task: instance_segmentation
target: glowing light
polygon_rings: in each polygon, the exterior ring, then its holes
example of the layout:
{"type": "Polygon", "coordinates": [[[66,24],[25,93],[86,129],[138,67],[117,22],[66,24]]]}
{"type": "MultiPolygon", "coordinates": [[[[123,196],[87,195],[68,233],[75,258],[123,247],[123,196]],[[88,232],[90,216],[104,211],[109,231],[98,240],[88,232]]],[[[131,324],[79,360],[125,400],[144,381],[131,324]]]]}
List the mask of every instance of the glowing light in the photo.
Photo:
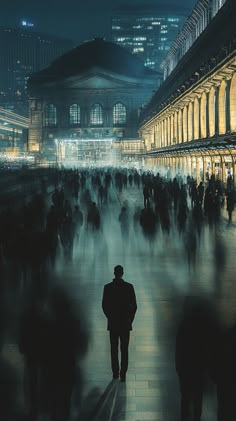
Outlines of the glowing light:
{"type": "Polygon", "coordinates": [[[21,25],[24,27],[32,27],[35,25],[33,23],[25,19],[24,18],[21,22],[21,25]]]}

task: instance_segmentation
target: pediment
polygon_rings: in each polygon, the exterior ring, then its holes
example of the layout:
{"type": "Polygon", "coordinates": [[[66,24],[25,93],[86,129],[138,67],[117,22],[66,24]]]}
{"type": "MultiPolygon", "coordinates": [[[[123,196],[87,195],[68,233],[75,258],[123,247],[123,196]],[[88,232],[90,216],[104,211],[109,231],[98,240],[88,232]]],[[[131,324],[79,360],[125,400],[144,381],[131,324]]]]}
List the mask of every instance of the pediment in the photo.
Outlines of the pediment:
{"type": "Polygon", "coordinates": [[[123,77],[119,75],[111,75],[103,73],[90,73],[92,74],[74,76],[69,82],[67,79],[67,86],[72,88],[83,89],[112,89],[125,87],[132,86],[136,85],[138,83],[137,79],[131,80],[129,77],[128,81],[125,76],[123,77]]]}

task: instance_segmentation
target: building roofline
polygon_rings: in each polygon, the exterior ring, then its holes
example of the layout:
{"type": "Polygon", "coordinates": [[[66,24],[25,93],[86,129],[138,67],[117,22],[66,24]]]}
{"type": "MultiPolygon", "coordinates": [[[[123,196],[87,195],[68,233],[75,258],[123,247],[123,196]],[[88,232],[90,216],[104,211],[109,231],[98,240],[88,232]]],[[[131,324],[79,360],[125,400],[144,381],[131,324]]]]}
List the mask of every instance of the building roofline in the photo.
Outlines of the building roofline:
{"type": "Polygon", "coordinates": [[[133,12],[136,14],[142,13],[149,14],[153,14],[154,12],[163,13],[167,13],[176,14],[180,15],[187,16],[191,13],[191,8],[181,7],[178,6],[173,4],[167,5],[163,3],[162,4],[148,3],[135,4],[135,6],[124,3],[123,2],[120,6],[113,8],[112,13],[118,13],[123,14],[129,12],[133,12]]]}

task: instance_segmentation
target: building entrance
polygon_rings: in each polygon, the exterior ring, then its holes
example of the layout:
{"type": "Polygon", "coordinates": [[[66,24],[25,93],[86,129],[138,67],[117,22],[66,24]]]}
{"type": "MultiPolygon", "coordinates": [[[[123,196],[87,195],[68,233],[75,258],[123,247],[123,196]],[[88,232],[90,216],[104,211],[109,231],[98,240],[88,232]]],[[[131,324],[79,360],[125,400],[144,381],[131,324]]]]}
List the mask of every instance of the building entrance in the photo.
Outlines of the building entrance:
{"type": "Polygon", "coordinates": [[[70,167],[80,165],[84,166],[93,165],[100,166],[117,164],[118,155],[114,146],[114,139],[110,138],[110,139],[56,139],[56,147],[57,163],[66,166],[70,167]]]}

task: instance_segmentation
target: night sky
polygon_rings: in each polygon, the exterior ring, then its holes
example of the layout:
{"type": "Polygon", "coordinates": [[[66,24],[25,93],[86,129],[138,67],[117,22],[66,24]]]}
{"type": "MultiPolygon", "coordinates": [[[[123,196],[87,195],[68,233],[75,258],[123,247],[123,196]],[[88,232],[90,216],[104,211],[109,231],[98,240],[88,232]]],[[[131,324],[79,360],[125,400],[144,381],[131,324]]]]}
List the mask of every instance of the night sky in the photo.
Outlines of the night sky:
{"type": "MultiPolygon", "coordinates": [[[[23,18],[26,18],[34,23],[34,29],[38,31],[52,34],[72,39],[78,44],[94,37],[109,37],[110,20],[113,8],[121,5],[121,0],[28,0],[1,0],[1,4],[0,25],[16,26],[23,18]]],[[[196,2],[196,0],[162,0],[160,3],[175,5],[187,7],[190,11],[196,2]]],[[[126,0],[124,4],[129,4],[134,6],[140,3],[144,4],[148,4],[150,0],[126,0]]],[[[158,0],[153,0],[153,4],[158,4],[158,0]]]]}

